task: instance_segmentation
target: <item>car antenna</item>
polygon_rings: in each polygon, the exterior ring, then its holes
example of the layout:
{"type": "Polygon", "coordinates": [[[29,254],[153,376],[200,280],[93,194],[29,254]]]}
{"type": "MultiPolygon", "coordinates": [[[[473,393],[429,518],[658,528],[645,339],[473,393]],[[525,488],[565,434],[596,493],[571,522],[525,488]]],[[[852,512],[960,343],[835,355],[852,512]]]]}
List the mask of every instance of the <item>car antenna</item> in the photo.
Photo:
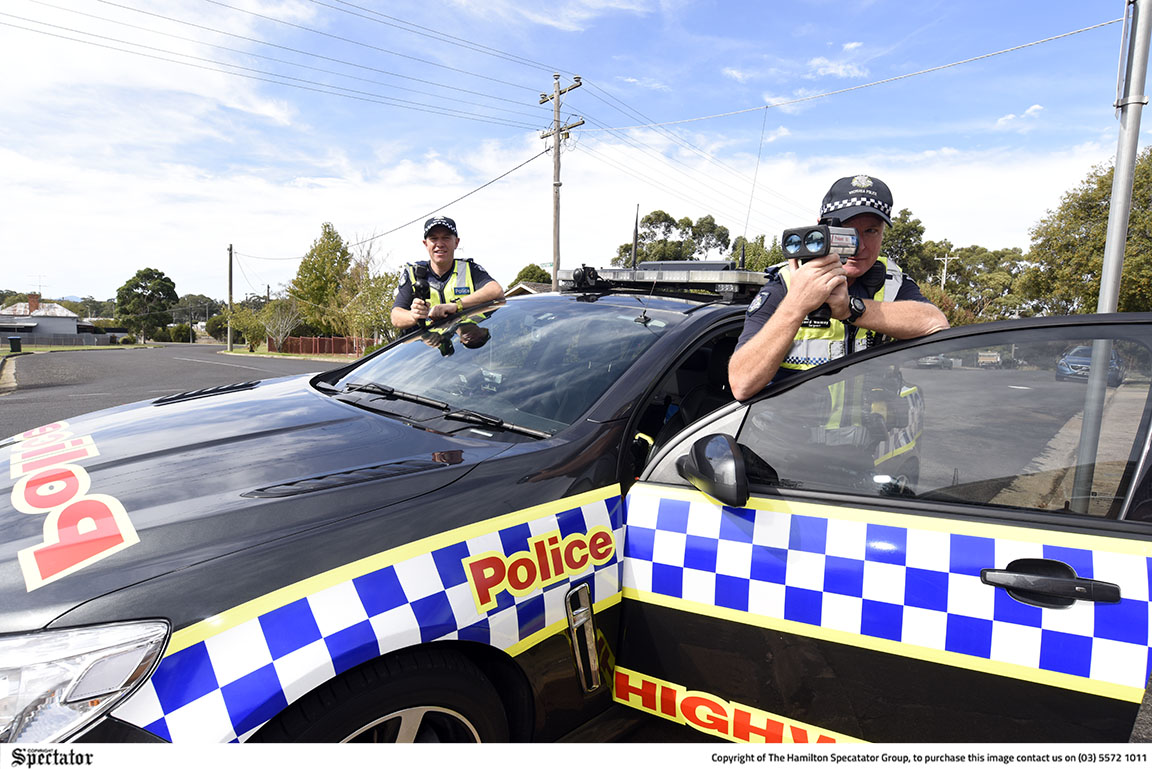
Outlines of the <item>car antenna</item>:
{"type": "MultiPolygon", "coordinates": [[[[652,321],[647,315],[647,307],[639,296],[636,296],[637,300],[643,307],[641,315],[635,318],[634,321],[642,325],[646,326],[652,321]]],[[[654,294],[658,281],[654,278],[652,287],[649,296],[650,297],[654,294]]]]}

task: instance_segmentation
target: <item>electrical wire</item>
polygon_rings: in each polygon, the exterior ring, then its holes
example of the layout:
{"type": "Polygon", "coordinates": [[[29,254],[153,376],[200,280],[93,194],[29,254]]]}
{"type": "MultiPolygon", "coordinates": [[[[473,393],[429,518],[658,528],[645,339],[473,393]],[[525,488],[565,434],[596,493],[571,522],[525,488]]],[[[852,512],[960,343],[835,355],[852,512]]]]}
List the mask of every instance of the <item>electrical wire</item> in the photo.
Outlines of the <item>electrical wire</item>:
{"type": "MultiPolygon", "coordinates": [[[[496,118],[440,109],[432,105],[427,105],[318,82],[217,61],[171,51],[163,51],[166,53],[257,73],[253,75],[121,48],[92,41],[79,39],[43,30],[32,29],[0,20],[0,25],[93,46],[167,62],[248,79],[367,102],[444,116],[534,131],[538,126],[496,118]]],[[[103,39],[107,37],[37,21],[31,20],[0,12],[0,16],[5,16],[103,39]]],[[[151,50],[162,50],[141,44],[116,40],[121,43],[151,50]]]]}
{"type": "Polygon", "coordinates": [[[486,80],[511,87],[537,92],[538,89],[506,81],[410,55],[402,53],[363,42],[297,24],[253,11],[229,5],[219,0],[202,0],[208,3],[307,32],[359,46],[432,66],[486,80]]]}
{"type": "MultiPolygon", "coordinates": [[[[236,48],[207,42],[184,36],[149,28],[56,5],[40,0],[25,0],[42,6],[79,15],[102,22],[113,24],[131,29],[232,53],[341,77],[408,92],[429,95],[427,91],[398,85],[328,69],[321,68],[236,48]]],[[[457,103],[534,118],[544,113],[544,109],[538,109],[536,114],[489,105],[478,102],[457,99],[457,103]]],[[[374,68],[294,49],[287,50],[318,58],[330,60],[348,66],[372,70],[374,68]]],[[[480,93],[483,97],[524,105],[517,101],[480,93]]],[[[469,93],[474,92],[445,85],[429,83],[439,87],[469,93]]],[[[45,22],[18,17],[25,21],[54,26],[45,22]]],[[[405,77],[393,73],[377,70],[384,74],[396,77],[405,77]]],[[[274,44],[261,41],[254,41],[268,46],[281,47],[274,44]]],[[[116,41],[136,45],[142,45],[125,41],[116,41]]],[[[74,31],[66,27],[57,27],[74,31]]]]}
{"type": "Polygon", "coordinates": [[[765,110],[755,168],[752,183],[752,190],[749,201],[748,209],[743,234],[745,241],[747,241],[747,235],[749,220],[751,216],[752,207],[763,147],[766,129],[767,117],[768,112],[765,110]]]}
{"type": "MultiPolygon", "coordinates": [[[[379,234],[369,237],[353,243],[346,244],[348,248],[354,248],[394,233],[431,216],[436,213],[475,194],[512,174],[548,152],[546,149],[522,162],[505,172],[466,193],[431,210],[411,220],[379,234]]],[[[303,259],[303,256],[293,257],[262,257],[244,253],[245,258],[259,259],[273,261],[286,261],[303,259]]]]}
{"type": "Polygon", "coordinates": [[[679,125],[737,115],[764,109],[773,109],[842,94],[886,84],[1017,51],[1121,22],[1124,18],[1118,18],[1032,42],[950,63],[863,84],[770,104],[701,117],[624,127],[612,130],[624,130],[642,128],[653,128],[659,126],[679,125]]]}
{"type": "MultiPolygon", "coordinates": [[[[727,164],[683,138],[674,132],[663,128],[658,124],[649,124],[644,126],[638,126],[631,129],[606,129],[614,132],[626,130],[635,130],[648,127],[702,158],[750,184],[753,180],[745,173],[727,164]]],[[[645,121],[651,119],[635,110],[600,86],[594,83],[590,83],[593,97],[624,114],[628,116],[638,116],[645,121]],[[601,92],[624,107],[625,109],[612,105],[597,95],[595,91],[601,92]]],[[[807,209],[797,201],[769,188],[765,188],[766,192],[778,199],[781,203],[795,211],[803,211],[802,217],[808,215],[807,209]]]]}
{"type": "MultiPolygon", "coordinates": [[[[415,82],[457,92],[470,94],[500,101],[523,105],[522,101],[457,87],[336,58],[291,47],[235,33],[129,6],[107,0],[96,0],[103,4],[170,22],[237,39],[327,61],[415,82]]],[[[41,0],[25,0],[44,5],[49,5],[41,0]]]]}
{"type": "Polygon", "coordinates": [[[563,70],[518,55],[420,25],[371,9],[343,0],[333,0],[343,6],[348,6],[364,13],[358,13],[318,0],[308,0],[315,4],[402,30],[414,34],[461,47],[471,51],[488,55],[547,72],[569,74],[563,70]]]}

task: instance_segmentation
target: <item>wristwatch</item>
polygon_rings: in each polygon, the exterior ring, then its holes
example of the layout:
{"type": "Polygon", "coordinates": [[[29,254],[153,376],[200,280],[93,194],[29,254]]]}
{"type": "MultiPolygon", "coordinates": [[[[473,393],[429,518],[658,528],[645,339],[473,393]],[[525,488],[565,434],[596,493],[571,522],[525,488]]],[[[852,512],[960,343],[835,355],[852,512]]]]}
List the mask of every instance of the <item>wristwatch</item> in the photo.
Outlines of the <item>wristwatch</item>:
{"type": "Polygon", "coordinates": [[[849,314],[846,320],[849,323],[855,323],[860,316],[866,311],[866,307],[862,299],[858,297],[850,297],[849,302],[849,314]]]}

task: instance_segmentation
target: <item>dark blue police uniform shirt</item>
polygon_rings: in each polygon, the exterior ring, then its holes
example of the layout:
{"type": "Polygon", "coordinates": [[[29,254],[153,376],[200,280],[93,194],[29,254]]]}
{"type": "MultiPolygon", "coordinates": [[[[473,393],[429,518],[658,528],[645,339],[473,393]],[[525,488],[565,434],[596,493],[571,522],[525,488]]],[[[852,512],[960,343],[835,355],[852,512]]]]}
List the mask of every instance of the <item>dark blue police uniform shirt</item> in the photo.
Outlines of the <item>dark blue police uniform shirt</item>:
{"type": "MultiPolygon", "coordinates": [[[[414,298],[413,290],[407,265],[402,270],[400,281],[396,291],[394,306],[403,309],[411,309],[411,305],[414,298]]],[[[478,264],[469,260],[460,260],[470,263],[474,291],[478,291],[485,285],[493,281],[492,277],[478,264]]],[[[452,272],[451,268],[446,275],[441,276],[435,274],[428,260],[412,263],[416,265],[422,264],[428,267],[428,281],[430,288],[442,291],[452,272]]],[[[455,298],[451,291],[445,292],[445,297],[451,299],[455,298]]]]}
{"type": "MultiPolygon", "coordinates": [[[[737,350],[756,334],[774,313],[787,292],[783,279],[777,270],[770,270],[768,281],[753,300],[746,315],[743,329],[737,344],[737,350]]],[[[849,296],[864,298],[871,298],[883,283],[886,271],[882,263],[876,262],[868,273],[855,281],[848,287],[849,296]]],[[[915,301],[931,303],[922,293],[913,279],[904,273],[902,283],[896,297],[896,301],[915,301]]],[[[778,381],[783,378],[797,372],[793,370],[781,367],[772,381],[778,381]]]]}

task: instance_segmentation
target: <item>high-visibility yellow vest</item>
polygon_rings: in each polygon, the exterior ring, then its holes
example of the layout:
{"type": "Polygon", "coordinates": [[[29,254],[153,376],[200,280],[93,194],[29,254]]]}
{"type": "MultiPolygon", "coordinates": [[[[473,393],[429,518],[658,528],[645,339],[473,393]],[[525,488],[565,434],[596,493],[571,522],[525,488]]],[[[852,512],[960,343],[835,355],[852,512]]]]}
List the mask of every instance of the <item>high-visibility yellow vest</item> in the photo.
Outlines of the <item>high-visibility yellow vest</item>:
{"type": "MultiPolygon", "coordinates": [[[[854,334],[850,341],[848,324],[831,318],[827,327],[801,326],[788,353],[780,365],[784,368],[797,371],[805,370],[845,355],[849,352],[849,341],[852,345],[852,350],[864,349],[870,345],[875,336],[874,332],[853,326],[854,334]]],[[[894,301],[898,293],[903,280],[903,274],[897,265],[882,257],[877,261],[884,265],[886,273],[884,282],[870,298],[875,301],[894,301]]],[[[785,264],[778,270],[786,287],[790,286],[791,270],[789,265],[785,264]]]]}
{"type": "MultiPolygon", "coordinates": [[[[437,289],[430,284],[430,296],[429,300],[432,305],[451,303],[457,299],[475,292],[471,268],[471,260],[461,259],[454,259],[452,273],[446,278],[441,289],[437,289]],[[451,285],[451,292],[449,296],[445,294],[451,285]]],[[[407,268],[411,285],[416,286],[415,265],[408,263],[407,268]]],[[[432,269],[430,264],[428,269],[432,269]]]]}

